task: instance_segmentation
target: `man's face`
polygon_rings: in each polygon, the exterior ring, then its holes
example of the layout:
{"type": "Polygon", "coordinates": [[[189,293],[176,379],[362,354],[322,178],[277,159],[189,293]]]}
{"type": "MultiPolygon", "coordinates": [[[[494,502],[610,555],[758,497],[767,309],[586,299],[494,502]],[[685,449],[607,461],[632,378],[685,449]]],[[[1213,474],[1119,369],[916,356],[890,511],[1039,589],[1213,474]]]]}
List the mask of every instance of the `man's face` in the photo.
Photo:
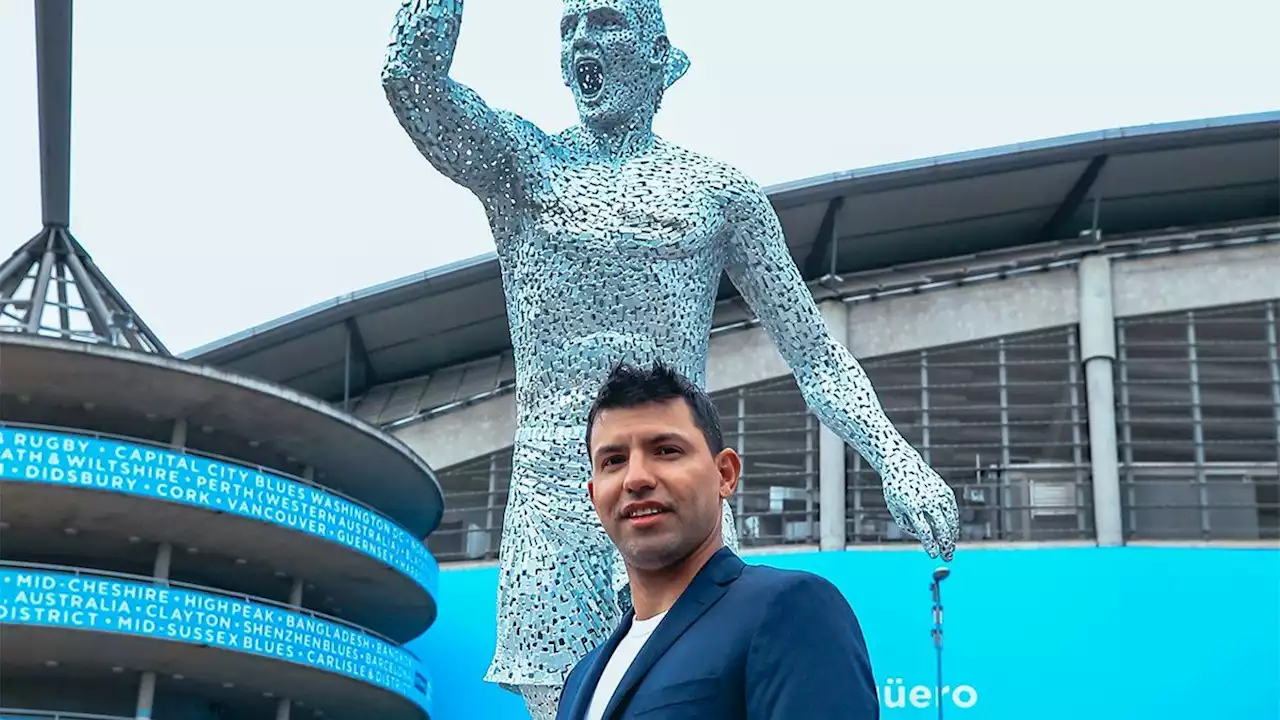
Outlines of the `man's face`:
{"type": "Polygon", "coordinates": [[[625,123],[654,103],[662,78],[666,49],[653,30],[658,6],[656,0],[565,0],[561,24],[562,71],[565,82],[572,90],[580,117],[585,124],[607,128],[625,123]]]}
{"type": "Polygon", "coordinates": [[[588,486],[591,499],[604,528],[628,564],[641,570],[658,570],[674,566],[708,543],[720,544],[721,500],[731,495],[736,488],[742,463],[734,450],[728,448],[713,456],[687,402],[680,398],[636,407],[605,410],[597,415],[591,433],[592,478],[588,486]]]}

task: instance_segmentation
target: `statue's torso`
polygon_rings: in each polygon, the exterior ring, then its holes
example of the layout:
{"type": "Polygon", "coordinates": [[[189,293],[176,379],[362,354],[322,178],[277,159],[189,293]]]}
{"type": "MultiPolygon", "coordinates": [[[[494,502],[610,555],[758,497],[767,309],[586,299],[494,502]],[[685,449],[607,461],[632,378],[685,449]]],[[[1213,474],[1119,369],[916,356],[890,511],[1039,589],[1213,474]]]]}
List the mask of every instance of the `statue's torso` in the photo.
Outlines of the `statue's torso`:
{"type": "Polygon", "coordinates": [[[725,225],[717,166],[661,142],[647,154],[618,165],[588,161],[563,148],[543,154],[536,173],[526,177],[522,197],[503,212],[491,214],[503,275],[516,366],[518,424],[524,429],[581,426],[595,392],[615,362],[647,363],[659,357],[698,382],[703,382],[714,299],[723,267],[725,225]]]}

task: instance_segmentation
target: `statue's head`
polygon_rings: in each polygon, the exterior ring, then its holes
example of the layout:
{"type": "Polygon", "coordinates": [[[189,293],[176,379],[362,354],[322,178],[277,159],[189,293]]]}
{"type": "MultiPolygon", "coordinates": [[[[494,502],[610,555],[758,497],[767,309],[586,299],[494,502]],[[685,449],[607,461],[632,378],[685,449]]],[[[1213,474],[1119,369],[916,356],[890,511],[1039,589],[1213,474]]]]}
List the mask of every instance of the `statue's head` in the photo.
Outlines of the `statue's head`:
{"type": "Polygon", "coordinates": [[[686,55],[672,46],[668,39],[659,0],[565,0],[561,26],[563,79],[572,90],[582,123],[606,130],[642,116],[651,118],[659,105],[664,91],[684,74],[690,64],[686,55]]]}

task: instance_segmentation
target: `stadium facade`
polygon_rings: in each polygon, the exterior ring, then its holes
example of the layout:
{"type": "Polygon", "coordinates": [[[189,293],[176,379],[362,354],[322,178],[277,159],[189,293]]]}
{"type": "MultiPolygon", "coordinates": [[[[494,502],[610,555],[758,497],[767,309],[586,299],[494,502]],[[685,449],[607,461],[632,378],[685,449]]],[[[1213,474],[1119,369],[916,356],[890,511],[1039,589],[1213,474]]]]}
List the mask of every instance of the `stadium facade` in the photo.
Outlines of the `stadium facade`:
{"type": "MultiPolygon", "coordinates": [[[[1280,413],[1277,349],[1280,279],[1280,113],[1101,132],[807,180],[770,189],[796,261],[803,270],[832,332],[863,361],[891,418],[962,495],[967,542],[1078,540],[1113,545],[1136,539],[1259,540],[1280,535],[1277,489],[1280,413]]],[[[272,380],[325,399],[396,435],[439,470],[448,509],[431,546],[441,560],[492,560],[497,550],[514,427],[513,372],[497,260],[485,257],[360,292],[193,351],[190,359],[272,380]]],[[[875,474],[806,411],[787,367],[727,282],[717,311],[708,374],[730,436],[743,453],[746,468],[737,509],[746,543],[758,546],[808,544],[830,549],[901,539],[883,506],[875,474]]]]}
{"type": "MultiPolygon", "coordinates": [[[[749,560],[818,571],[838,584],[859,612],[881,677],[883,710],[932,715],[937,705],[1012,720],[1036,706],[1041,717],[1274,716],[1280,700],[1266,680],[1280,671],[1280,638],[1280,496],[1280,280],[1280,112],[1100,132],[813,178],[768,189],[793,253],[831,329],[865,364],[892,419],[955,488],[963,509],[964,539],[948,586],[955,693],[935,691],[928,627],[928,559],[891,522],[873,470],[806,411],[789,370],[730,284],[721,287],[707,378],[746,467],[736,510],[749,560]],[[1234,666],[1235,676],[1188,658],[1165,630],[1189,616],[1212,618],[1213,632],[1198,652],[1234,666]],[[1133,690],[1189,672],[1198,679],[1155,696],[1133,690]],[[1103,675],[1112,699],[1063,692],[1103,675]]],[[[440,687],[440,716],[522,717],[517,699],[480,682],[492,648],[497,555],[515,431],[512,363],[497,259],[492,254],[353,293],[194,350],[188,359],[270,380],[323,399],[400,438],[438,469],[445,496],[445,518],[428,543],[442,563],[442,619],[421,642],[440,687]]]]}
{"type": "MultiPolygon", "coordinates": [[[[768,189],[793,253],[833,333],[863,361],[891,418],[958,492],[964,536],[952,588],[975,606],[968,621],[1003,628],[1008,644],[1025,644],[1024,628],[1004,627],[1022,613],[1033,623],[1042,595],[1012,611],[1013,594],[995,589],[1040,559],[1084,584],[1107,577],[1121,585],[1164,582],[1160,567],[1185,574],[1178,609],[1234,615],[1252,608],[1264,634],[1280,632],[1276,545],[1280,523],[1280,112],[1104,131],[812,178],[768,189]],[[1229,581],[1215,574],[1236,567],[1258,581],[1244,602],[1229,581]],[[1172,544],[1174,556],[1147,546],[1172,544]]],[[[498,261],[487,255],[344,296],[195,350],[190,360],[266,379],[325,400],[398,437],[438,470],[447,508],[428,544],[442,563],[443,621],[428,636],[450,681],[448,706],[459,714],[487,705],[518,717],[518,707],[478,681],[492,645],[493,588],[514,431],[513,371],[498,261]]],[[[906,601],[907,567],[927,576],[914,542],[902,537],[885,509],[876,474],[807,411],[786,365],[727,281],[717,308],[707,376],[731,441],[744,455],[744,478],[736,501],[740,535],[759,559],[822,571],[843,585],[866,623],[881,623],[906,601]],[[879,569],[883,593],[867,589],[869,550],[910,549],[879,569]]],[[[1080,635],[1095,635],[1100,624],[1145,621],[1142,606],[1104,607],[1081,587],[1043,590],[1078,605],[1080,635]]],[[[1280,649],[1251,640],[1236,648],[1226,628],[1215,650],[1263,673],[1280,671],[1280,649]]],[[[1019,717],[1013,697],[1050,680],[1040,677],[1019,684],[992,676],[990,686],[1007,686],[1008,715],[989,704],[983,717],[1019,717]]],[[[1245,715],[1279,707],[1276,694],[1235,693],[1245,715]]],[[[1160,706],[1185,712],[1218,691],[1186,689],[1160,706]]],[[[925,660],[892,654],[906,639],[873,633],[891,662],[914,667],[925,660]]],[[[1149,713],[1152,704],[1117,706],[1114,717],[1149,713]]],[[[1006,662],[977,652],[970,661],[996,667],[1006,662]]],[[[1093,708],[1057,703],[1064,716],[1093,708]]],[[[973,640],[992,647],[994,635],[973,640]]]]}
{"type": "Polygon", "coordinates": [[[288,387],[174,358],[98,268],[69,228],[71,6],[64,0],[37,2],[43,228],[0,265],[0,717],[57,719],[290,720],[295,718],[425,720],[431,717],[432,682],[422,662],[406,645],[435,622],[438,565],[423,541],[441,520],[444,499],[434,474],[417,453],[376,427],[288,387]]]}

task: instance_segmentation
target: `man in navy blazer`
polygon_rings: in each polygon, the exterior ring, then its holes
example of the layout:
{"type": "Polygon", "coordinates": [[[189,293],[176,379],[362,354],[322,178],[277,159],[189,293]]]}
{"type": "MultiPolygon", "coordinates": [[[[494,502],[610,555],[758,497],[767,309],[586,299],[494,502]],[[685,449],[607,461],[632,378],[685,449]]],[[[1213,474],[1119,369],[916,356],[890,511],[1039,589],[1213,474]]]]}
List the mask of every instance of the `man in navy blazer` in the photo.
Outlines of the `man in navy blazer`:
{"type": "Polygon", "coordinates": [[[592,650],[571,671],[560,698],[557,720],[608,720],[673,718],[775,720],[878,720],[880,703],[861,629],[847,601],[830,582],[814,574],[746,564],[720,539],[721,505],[736,489],[741,469],[740,456],[724,445],[717,410],[708,396],[680,374],[658,363],[652,368],[616,367],[600,391],[588,417],[586,441],[593,468],[588,490],[601,522],[626,563],[633,608],[603,645],[592,650]]]}

